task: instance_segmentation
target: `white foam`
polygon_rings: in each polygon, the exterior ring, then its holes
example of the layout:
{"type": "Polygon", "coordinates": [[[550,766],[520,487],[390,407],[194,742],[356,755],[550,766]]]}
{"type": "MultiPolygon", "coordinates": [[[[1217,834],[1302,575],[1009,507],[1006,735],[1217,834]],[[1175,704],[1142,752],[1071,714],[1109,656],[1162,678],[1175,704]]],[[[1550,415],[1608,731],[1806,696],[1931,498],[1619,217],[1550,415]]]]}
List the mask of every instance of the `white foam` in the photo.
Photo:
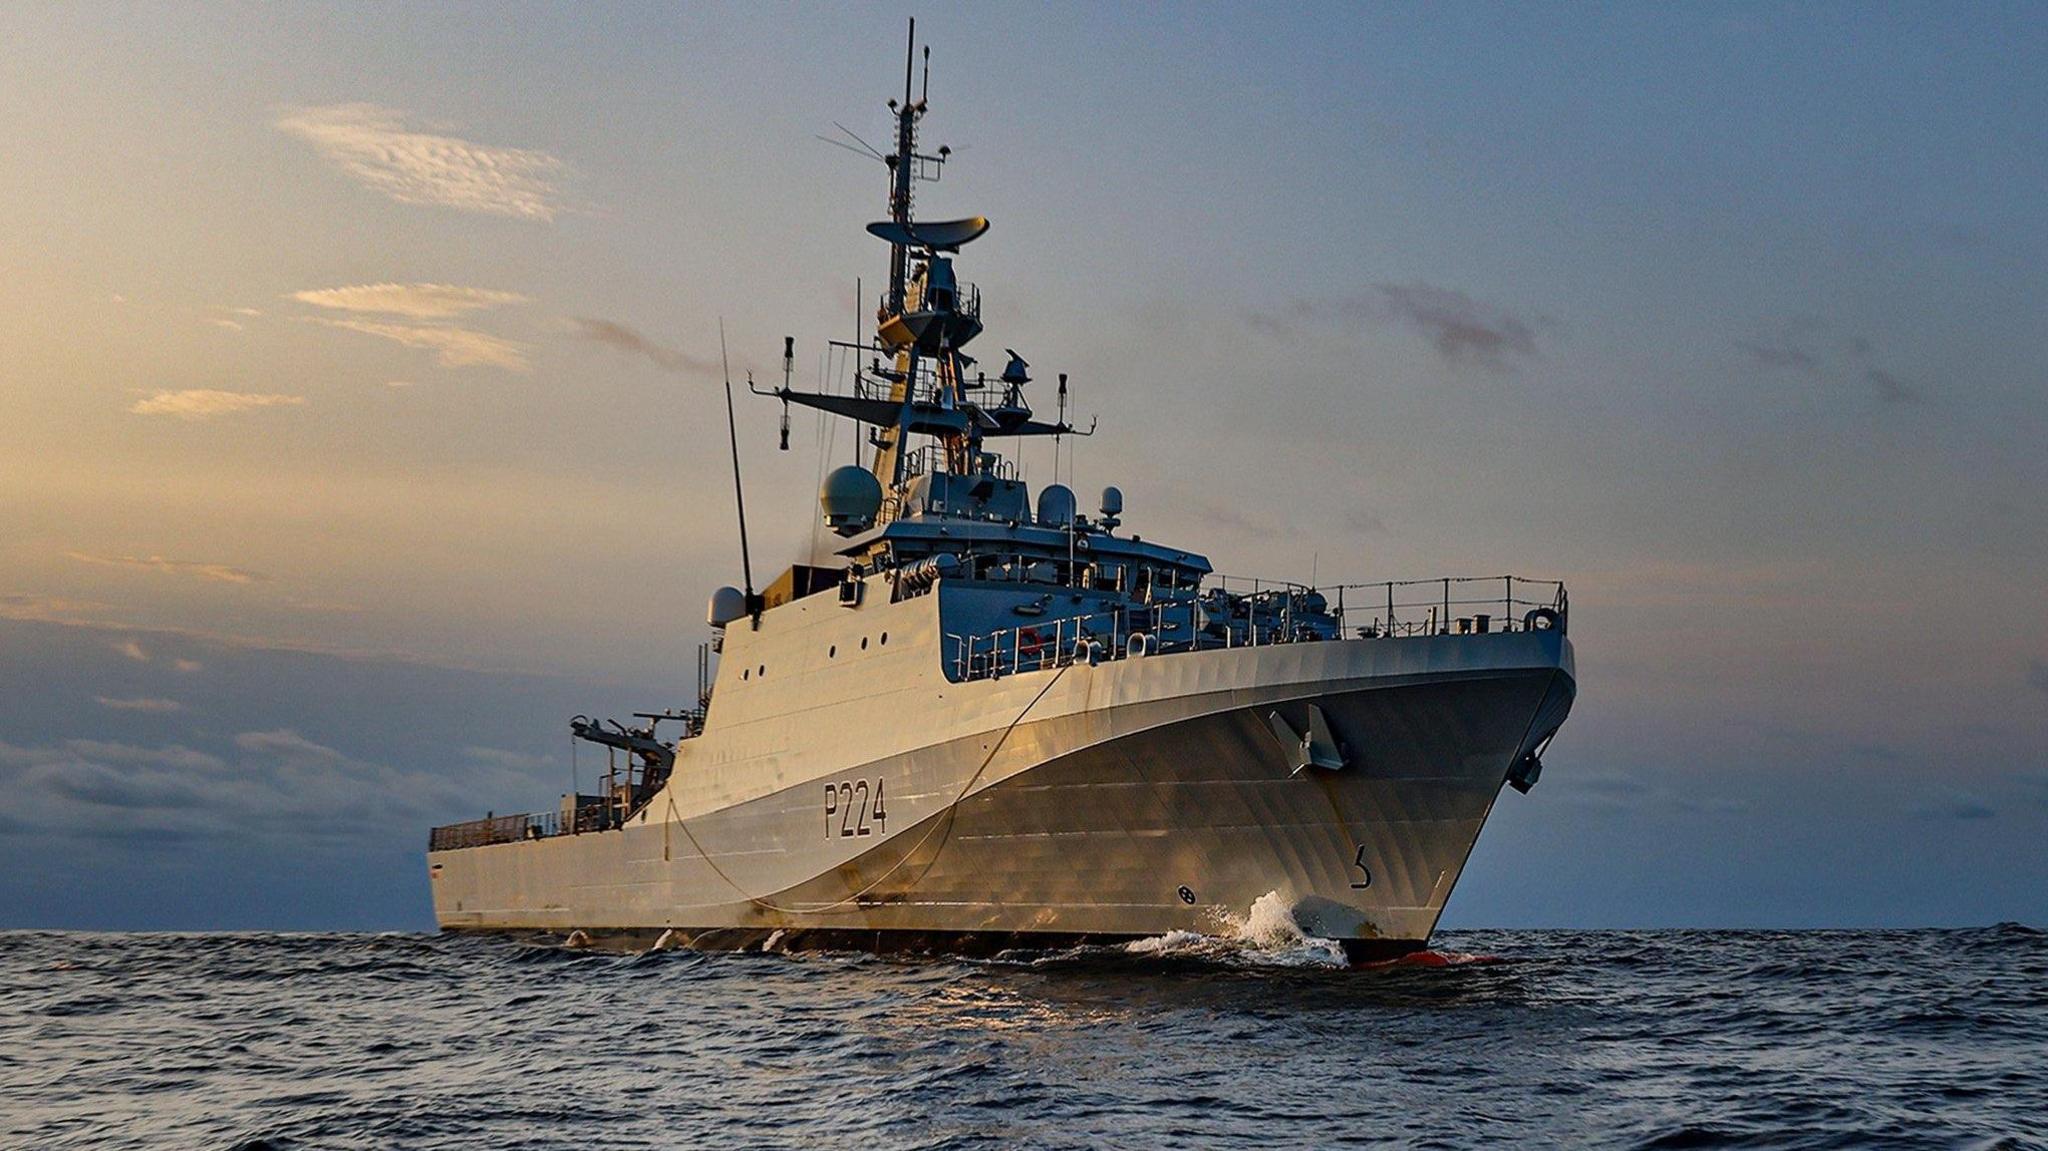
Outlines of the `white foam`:
{"type": "Polygon", "coordinates": [[[1339,942],[1309,935],[1298,922],[1289,903],[1276,890],[1256,899],[1243,917],[1221,915],[1218,935],[1179,930],[1122,945],[1127,954],[1207,961],[1246,967],[1345,967],[1350,962],[1339,942]]]}

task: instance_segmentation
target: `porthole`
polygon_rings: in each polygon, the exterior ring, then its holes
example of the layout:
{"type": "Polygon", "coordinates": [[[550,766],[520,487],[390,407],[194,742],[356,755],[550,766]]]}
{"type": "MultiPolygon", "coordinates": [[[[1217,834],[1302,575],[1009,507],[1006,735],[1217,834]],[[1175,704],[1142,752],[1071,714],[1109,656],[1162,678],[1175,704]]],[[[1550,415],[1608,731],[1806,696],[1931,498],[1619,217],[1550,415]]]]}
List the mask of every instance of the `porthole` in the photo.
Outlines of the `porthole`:
{"type": "Polygon", "coordinates": [[[828,646],[828,658],[836,658],[836,645],[828,646]]]}
{"type": "Polygon", "coordinates": [[[888,633],[885,631],[880,634],[879,641],[881,645],[885,645],[888,641],[888,633]]]}
{"type": "Polygon", "coordinates": [[[756,673],[757,676],[765,676],[765,665],[757,666],[756,673]]]}
{"type": "Polygon", "coordinates": [[[742,669],[742,681],[750,679],[751,673],[749,669],[742,669]]]}
{"type": "Polygon", "coordinates": [[[862,637],[861,642],[861,649],[866,650],[868,646],[868,637],[862,637]]]}

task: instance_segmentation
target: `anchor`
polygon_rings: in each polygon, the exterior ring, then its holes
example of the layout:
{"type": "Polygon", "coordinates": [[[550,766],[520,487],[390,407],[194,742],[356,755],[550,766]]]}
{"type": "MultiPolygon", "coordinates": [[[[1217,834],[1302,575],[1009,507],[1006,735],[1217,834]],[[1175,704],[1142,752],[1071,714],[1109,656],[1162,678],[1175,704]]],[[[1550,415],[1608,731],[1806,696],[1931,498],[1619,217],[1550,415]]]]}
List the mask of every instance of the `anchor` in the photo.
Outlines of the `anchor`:
{"type": "Polygon", "coordinates": [[[1290,750],[1294,764],[1291,774],[1297,774],[1311,766],[1328,770],[1340,770],[1350,765],[1348,750],[1337,741],[1321,708],[1314,704],[1308,704],[1308,728],[1307,732],[1297,732],[1277,710],[1268,713],[1267,720],[1276,737],[1290,750]]]}

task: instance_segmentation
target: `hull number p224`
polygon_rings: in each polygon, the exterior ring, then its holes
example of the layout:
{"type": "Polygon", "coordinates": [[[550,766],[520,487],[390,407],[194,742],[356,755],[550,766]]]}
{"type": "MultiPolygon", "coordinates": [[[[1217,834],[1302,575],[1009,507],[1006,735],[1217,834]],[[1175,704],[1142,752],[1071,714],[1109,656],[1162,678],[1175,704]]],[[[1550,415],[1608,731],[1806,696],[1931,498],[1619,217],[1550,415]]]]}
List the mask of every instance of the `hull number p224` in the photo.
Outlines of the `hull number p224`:
{"type": "Polygon", "coordinates": [[[885,832],[886,814],[883,780],[855,780],[824,784],[824,838],[867,836],[885,832]]]}

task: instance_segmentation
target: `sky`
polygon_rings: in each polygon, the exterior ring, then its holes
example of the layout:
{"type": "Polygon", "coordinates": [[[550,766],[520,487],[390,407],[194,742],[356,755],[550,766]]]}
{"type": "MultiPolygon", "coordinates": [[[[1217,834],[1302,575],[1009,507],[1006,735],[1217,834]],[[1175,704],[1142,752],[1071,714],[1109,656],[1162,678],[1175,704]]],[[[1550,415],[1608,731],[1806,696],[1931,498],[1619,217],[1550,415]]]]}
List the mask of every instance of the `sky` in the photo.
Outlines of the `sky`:
{"type": "MultiPolygon", "coordinates": [[[[2048,922],[2048,89],[2048,15],[2035,5],[1238,6],[390,6],[73,4],[0,10],[0,834],[0,928],[429,928],[425,827],[490,811],[546,809],[592,762],[572,754],[565,720],[686,703],[709,590],[738,578],[718,371],[721,321],[735,372],[777,382],[783,335],[797,338],[798,383],[816,384],[885,273],[883,169],[817,136],[886,137],[908,15],[934,50],[925,143],[956,150],[919,212],[994,220],[958,266],[984,293],[983,358],[1016,347],[1043,381],[1069,372],[1078,418],[1101,422],[1072,458],[1077,490],[1121,486],[1129,529],[1207,554],[1222,573],[1330,581],[1511,573],[1569,583],[1581,695],[1532,795],[1504,794],[1445,918],[1446,926],[1854,926],[2048,922]]],[[[770,574],[811,547],[818,476],[850,458],[849,438],[799,414],[788,454],[775,451],[777,407],[755,400],[738,413],[757,569],[770,574]]],[[[1021,458],[1034,485],[1053,474],[1045,447],[1021,458]]]]}

